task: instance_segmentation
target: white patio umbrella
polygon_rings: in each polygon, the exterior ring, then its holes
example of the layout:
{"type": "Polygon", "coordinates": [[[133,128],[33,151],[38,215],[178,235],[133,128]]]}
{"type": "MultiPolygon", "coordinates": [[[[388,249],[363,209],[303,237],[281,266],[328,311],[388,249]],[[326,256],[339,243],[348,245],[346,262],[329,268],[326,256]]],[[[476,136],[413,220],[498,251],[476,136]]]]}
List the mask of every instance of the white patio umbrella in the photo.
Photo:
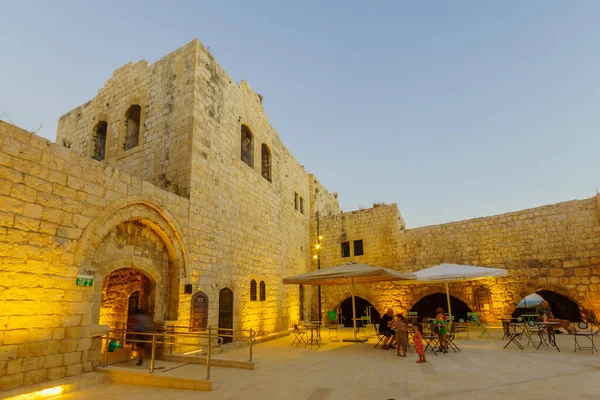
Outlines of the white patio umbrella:
{"type": "Polygon", "coordinates": [[[408,284],[430,284],[443,283],[445,286],[448,310],[449,315],[452,315],[451,310],[449,290],[449,283],[503,277],[508,275],[507,270],[503,269],[482,267],[453,264],[442,264],[414,272],[416,276],[416,280],[402,282],[408,284]]]}
{"type": "Polygon", "coordinates": [[[326,285],[351,285],[352,304],[353,314],[354,339],[345,339],[345,341],[354,341],[363,342],[367,339],[358,339],[356,329],[355,287],[355,284],[359,284],[403,280],[413,280],[416,278],[414,274],[397,271],[385,268],[352,262],[345,264],[313,271],[283,279],[284,284],[326,285]]]}

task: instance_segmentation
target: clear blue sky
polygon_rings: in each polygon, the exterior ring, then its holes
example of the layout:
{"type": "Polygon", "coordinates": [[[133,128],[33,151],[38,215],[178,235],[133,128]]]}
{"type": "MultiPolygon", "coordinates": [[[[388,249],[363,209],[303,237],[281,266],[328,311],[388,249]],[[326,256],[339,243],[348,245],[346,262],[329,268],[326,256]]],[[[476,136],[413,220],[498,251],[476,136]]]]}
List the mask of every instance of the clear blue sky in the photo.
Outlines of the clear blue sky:
{"type": "Polygon", "coordinates": [[[594,195],[600,184],[598,154],[600,147],[600,1],[381,1],[123,1],[0,1],[0,114],[4,112],[19,126],[31,130],[43,123],[40,134],[54,141],[59,116],[93,97],[118,66],[143,59],[153,62],[196,37],[206,45],[237,83],[245,78],[256,91],[264,95],[264,108],[285,144],[308,171],[316,174],[331,192],[338,192],[344,212],[377,202],[397,203],[409,228],[500,213],[594,195]]]}

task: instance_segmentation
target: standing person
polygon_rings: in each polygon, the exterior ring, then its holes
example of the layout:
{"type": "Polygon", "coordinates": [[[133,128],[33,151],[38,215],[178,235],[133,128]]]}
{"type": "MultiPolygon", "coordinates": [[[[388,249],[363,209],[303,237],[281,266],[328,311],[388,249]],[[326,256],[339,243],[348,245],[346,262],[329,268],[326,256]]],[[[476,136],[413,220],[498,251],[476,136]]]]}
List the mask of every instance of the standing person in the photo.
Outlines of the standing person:
{"type": "Polygon", "coordinates": [[[408,324],[405,318],[402,314],[396,314],[396,331],[395,333],[396,337],[397,355],[402,357],[406,357],[407,348],[408,342],[408,324]]]}
{"type": "MultiPolygon", "coordinates": [[[[153,327],[153,323],[149,315],[147,315],[144,311],[140,309],[136,309],[132,318],[132,328],[134,332],[139,333],[134,336],[134,339],[139,340],[151,340],[151,335],[138,334],[141,333],[150,332],[154,330],[153,327]]],[[[139,366],[143,365],[143,360],[147,347],[147,343],[137,342],[137,348],[139,359],[136,365],[139,366]]]]}
{"type": "Polygon", "coordinates": [[[439,340],[440,346],[440,350],[444,353],[446,353],[448,348],[447,339],[446,334],[447,336],[447,327],[448,321],[444,317],[443,313],[438,313],[434,322],[434,327],[437,332],[439,340]]]}
{"type": "Polygon", "coordinates": [[[392,308],[389,308],[385,314],[381,318],[379,326],[379,333],[385,336],[381,348],[385,350],[391,349],[395,348],[393,344],[394,340],[394,336],[395,332],[392,328],[393,316],[394,316],[392,308]],[[389,345],[387,344],[389,340],[389,345]]]}
{"type": "Polygon", "coordinates": [[[421,323],[413,323],[415,333],[413,338],[414,346],[415,344],[415,349],[419,357],[417,363],[422,363],[426,362],[425,354],[422,339],[423,327],[421,323]]]}
{"type": "Polygon", "coordinates": [[[547,300],[543,300],[541,304],[536,308],[536,314],[538,314],[540,320],[544,320],[544,316],[549,322],[561,322],[559,327],[565,329],[570,335],[571,333],[570,323],[568,320],[560,319],[555,318],[547,300]]]}

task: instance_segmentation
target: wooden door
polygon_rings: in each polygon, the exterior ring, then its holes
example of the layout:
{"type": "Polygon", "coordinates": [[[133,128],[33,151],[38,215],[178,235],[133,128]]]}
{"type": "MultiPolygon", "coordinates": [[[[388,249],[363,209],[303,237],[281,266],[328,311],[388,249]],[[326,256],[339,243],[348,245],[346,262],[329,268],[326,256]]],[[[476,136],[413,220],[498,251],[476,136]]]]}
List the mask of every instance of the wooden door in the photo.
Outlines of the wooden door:
{"type": "Polygon", "coordinates": [[[202,292],[198,292],[192,299],[190,328],[194,331],[202,330],[207,327],[208,311],[208,297],[202,292]]]}
{"type": "MultiPolygon", "coordinates": [[[[225,288],[220,291],[219,302],[219,328],[233,329],[233,293],[229,288],[225,288]]],[[[219,334],[230,335],[233,333],[228,330],[219,330],[219,334]]],[[[223,343],[227,343],[232,342],[232,337],[223,337],[223,343]]]]}

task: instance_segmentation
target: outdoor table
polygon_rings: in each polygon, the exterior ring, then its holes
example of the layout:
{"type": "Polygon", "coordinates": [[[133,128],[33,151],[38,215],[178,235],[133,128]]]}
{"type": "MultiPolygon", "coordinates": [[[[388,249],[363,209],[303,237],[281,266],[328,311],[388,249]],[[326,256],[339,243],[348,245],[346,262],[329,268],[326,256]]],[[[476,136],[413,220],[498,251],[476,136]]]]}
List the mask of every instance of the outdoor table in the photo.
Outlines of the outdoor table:
{"type": "Polygon", "coordinates": [[[542,328],[544,328],[548,336],[548,341],[544,344],[555,347],[560,353],[560,349],[556,343],[556,340],[554,328],[555,326],[559,326],[562,324],[559,322],[535,322],[540,328],[539,334],[540,342],[537,348],[538,350],[544,342],[542,328]]]}
{"type": "Polygon", "coordinates": [[[536,320],[540,317],[539,316],[538,314],[521,314],[520,316],[522,317],[525,322],[527,322],[530,320],[536,320]]]}
{"type": "Polygon", "coordinates": [[[320,346],[319,340],[320,336],[320,324],[316,323],[311,323],[307,324],[304,324],[304,326],[310,333],[307,343],[312,347],[313,344],[316,344],[319,348],[320,346]]]}

